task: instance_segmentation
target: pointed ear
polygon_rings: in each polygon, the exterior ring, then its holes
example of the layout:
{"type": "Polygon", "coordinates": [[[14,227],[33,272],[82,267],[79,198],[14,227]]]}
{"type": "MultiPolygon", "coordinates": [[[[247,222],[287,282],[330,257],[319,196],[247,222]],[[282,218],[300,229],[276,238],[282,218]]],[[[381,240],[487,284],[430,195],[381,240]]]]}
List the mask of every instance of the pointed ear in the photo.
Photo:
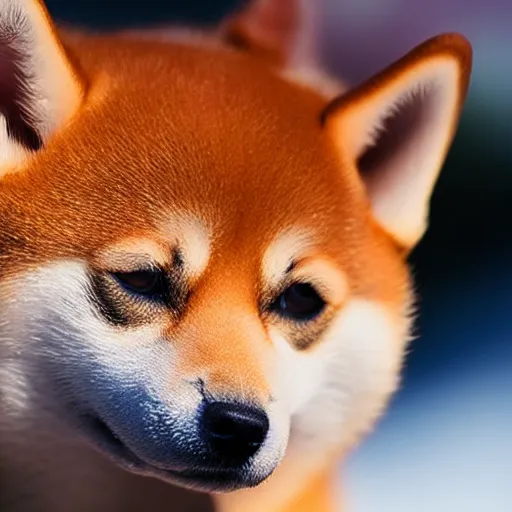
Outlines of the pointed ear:
{"type": "Polygon", "coordinates": [[[273,63],[279,65],[298,66],[314,60],[315,48],[314,26],[315,0],[250,0],[247,6],[227,19],[221,26],[221,32],[224,39],[232,45],[259,55],[273,63]]]}
{"type": "Polygon", "coordinates": [[[84,93],[84,87],[69,60],[63,47],[57,37],[56,31],[44,6],[38,0],[1,0],[0,5],[0,176],[12,171],[34,151],[38,150],[51,136],[65,124],[76,111],[82,100],[84,93]]]}
{"type": "Polygon", "coordinates": [[[420,240],[426,228],[430,196],[454,135],[469,82],[472,55],[471,46],[461,35],[445,34],[429,40],[361,86],[332,102],[323,113],[324,128],[333,139],[345,164],[356,166],[365,186],[376,220],[404,247],[410,249],[420,240]]]}

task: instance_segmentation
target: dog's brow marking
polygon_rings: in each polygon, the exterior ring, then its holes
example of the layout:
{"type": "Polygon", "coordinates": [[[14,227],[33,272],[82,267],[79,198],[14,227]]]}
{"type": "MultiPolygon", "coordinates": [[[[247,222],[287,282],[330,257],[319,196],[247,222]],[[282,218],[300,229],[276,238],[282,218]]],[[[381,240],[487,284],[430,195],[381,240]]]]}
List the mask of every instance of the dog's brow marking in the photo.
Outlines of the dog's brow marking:
{"type": "Polygon", "coordinates": [[[295,267],[297,259],[306,252],[313,244],[313,238],[310,232],[299,228],[291,228],[277,235],[267,249],[264,255],[262,263],[262,271],[263,281],[270,287],[276,286],[282,279],[284,275],[295,267]]]}
{"type": "Polygon", "coordinates": [[[303,263],[297,266],[294,274],[296,278],[301,278],[314,283],[328,295],[330,303],[335,307],[339,307],[347,298],[349,291],[348,277],[344,272],[339,269],[328,259],[319,258],[312,260],[307,260],[303,263]]]}
{"type": "Polygon", "coordinates": [[[190,214],[177,214],[171,216],[169,220],[163,224],[161,230],[168,243],[176,246],[183,261],[184,266],[187,272],[193,276],[199,276],[205,269],[208,263],[210,257],[211,241],[211,236],[210,231],[204,222],[199,218],[190,214]]]}

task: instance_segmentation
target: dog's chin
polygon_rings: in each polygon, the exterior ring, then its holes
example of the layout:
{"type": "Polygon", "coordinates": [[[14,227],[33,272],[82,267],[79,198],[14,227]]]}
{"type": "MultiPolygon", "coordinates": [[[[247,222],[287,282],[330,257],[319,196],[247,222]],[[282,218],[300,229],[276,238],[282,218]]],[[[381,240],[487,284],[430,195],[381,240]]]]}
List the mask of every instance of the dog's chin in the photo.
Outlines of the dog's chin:
{"type": "Polygon", "coordinates": [[[243,474],[237,471],[231,471],[219,469],[195,469],[176,471],[162,470],[151,468],[147,471],[142,471],[137,473],[157,478],[167,483],[180,486],[195,491],[210,493],[227,493],[256,486],[263,482],[269,475],[257,477],[248,473],[243,474]]]}
{"type": "Polygon", "coordinates": [[[105,423],[95,416],[82,417],[82,427],[88,440],[93,446],[97,450],[123,469],[139,475],[153,477],[168,483],[201,492],[218,493],[224,493],[257,486],[269,477],[272,471],[262,474],[244,467],[235,469],[200,467],[194,467],[178,469],[163,468],[141,459],[120,440],[105,423]]]}

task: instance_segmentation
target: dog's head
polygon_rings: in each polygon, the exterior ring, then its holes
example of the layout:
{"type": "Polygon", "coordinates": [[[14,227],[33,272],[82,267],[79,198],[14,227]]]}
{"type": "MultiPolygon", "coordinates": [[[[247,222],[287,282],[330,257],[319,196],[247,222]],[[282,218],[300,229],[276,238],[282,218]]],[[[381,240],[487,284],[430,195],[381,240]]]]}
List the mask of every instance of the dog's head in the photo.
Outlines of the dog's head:
{"type": "Polygon", "coordinates": [[[352,445],[370,428],[395,388],[409,330],[411,294],[405,257],[425,231],[429,196],[455,130],[468,81],[471,49],[462,37],[448,34],[429,41],[360,87],[333,99],[324,87],[313,87],[317,75],[300,65],[300,24],[291,12],[294,2],[257,2],[225,24],[216,36],[172,43],[132,37],[64,35],[61,44],[44,8],[34,0],[11,0],[0,3],[0,215],[1,330],[2,394],[18,412],[43,404],[55,420],[71,426],[104,453],[131,470],[206,490],[229,490],[256,485],[270,475],[289,449],[317,461],[352,445]],[[25,391],[10,400],[10,391],[23,385],[25,391]]]}

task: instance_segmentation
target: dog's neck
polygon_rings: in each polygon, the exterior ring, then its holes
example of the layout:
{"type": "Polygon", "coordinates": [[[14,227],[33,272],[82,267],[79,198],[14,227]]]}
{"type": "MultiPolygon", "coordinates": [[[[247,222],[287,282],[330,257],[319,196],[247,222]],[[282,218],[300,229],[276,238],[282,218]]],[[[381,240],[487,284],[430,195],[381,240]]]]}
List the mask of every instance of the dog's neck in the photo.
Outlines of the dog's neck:
{"type": "Polygon", "coordinates": [[[341,498],[338,494],[339,485],[338,465],[339,461],[335,456],[327,459],[314,453],[303,452],[294,447],[292,443],[284,460],[267,481],[255,488],[222,495],[218,495],[214,497],[219,512],[258,512],[262,510],[269,512],[339,512],[341,508],[341,498]]]}

